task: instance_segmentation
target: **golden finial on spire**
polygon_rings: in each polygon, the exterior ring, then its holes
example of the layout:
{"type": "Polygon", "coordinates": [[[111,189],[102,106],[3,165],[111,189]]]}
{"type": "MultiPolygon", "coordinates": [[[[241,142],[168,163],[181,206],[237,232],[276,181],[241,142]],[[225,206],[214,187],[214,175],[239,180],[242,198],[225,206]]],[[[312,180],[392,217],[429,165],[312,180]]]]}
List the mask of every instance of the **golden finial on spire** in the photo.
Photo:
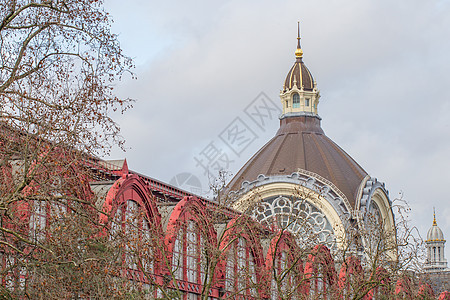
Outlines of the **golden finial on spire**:
{"type": "Polygon", "coordinates": [[[301,48],[300,41],[301,37],[300,39],[300,26],[298,21],[298,31],[297,44],[297,48],[295,52],[295,56],[301,58],[302,58],[303,54],[303,52],[301,48]]]}
{"type": "Polygon", "coordinates": [[[435,214],[435,209],[433,206],[433,216],[434,214],[433,226],[437,226],[437,224],[435,214]]]}

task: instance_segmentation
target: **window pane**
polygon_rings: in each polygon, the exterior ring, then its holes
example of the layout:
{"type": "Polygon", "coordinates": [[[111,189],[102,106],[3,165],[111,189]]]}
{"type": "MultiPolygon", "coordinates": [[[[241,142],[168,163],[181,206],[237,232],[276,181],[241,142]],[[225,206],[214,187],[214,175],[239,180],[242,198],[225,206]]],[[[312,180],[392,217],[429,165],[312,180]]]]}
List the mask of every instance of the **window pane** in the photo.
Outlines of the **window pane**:
{"type": "Polygon", "coordinates": [[[125,215],[125,230],[126,238],[128,238],[128,243],[125,244],[125,259],[127,267],[133,269],[137,269],[137,266],[135,256],[138,252],[136,247],[139,241],[139,209],[138,204],[134,201],[128,200],[125,215]]]}
{"type": "Polygon", "coordinates": [[[235,249],[234,245],[230,245],[230,247],[228,250],[228,255],[226,269],[226,278],[225,287],[226,291],[232,292],[234,289],[235,269],[235,249]]]}
{"type": "Polygon", "coordinates": [[[299,108],[300,106],[300,98],[298,94],[294,94],[293,97],[293,108],[299,108]]]}
{"type": "Polygon", "coordinates": [[[142,232],[142,239],[143,237],[142,244],[143,248],[142,259],[142,264],[143,269],[147,272],[152,272],[153,270],[153,247],[152,249],[153,244],[151,240],[150,228],[148,223],[146,219],[143,219],[142,232]]]}
{"type": "Polygon", "coordinates": [[[187,251],[187,259],[186,263],[187,275],[187,280],[190,282],[197,282],[198,264],[198,242],[197,237],[196,228],[195,224],[190,220],[187,227],[187,243],[186,247],[187,251]]]}
{"type": "Polygon", "coordinates": [[[172,266],[172,270],[176,279],[183,279],[183,254],[182,239],[183,231],[181,228],[176,238],[173,250],[172,266]]]}

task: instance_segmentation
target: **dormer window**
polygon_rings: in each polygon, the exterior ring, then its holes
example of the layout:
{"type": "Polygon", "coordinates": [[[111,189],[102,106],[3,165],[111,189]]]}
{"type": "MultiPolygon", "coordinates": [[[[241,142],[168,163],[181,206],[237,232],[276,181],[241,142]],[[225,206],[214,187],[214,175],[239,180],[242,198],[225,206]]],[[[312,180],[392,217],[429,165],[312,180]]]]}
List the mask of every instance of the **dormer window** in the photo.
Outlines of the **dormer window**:
{"type": "Polygon", "coordinates": [[[298,94],[296,92],[293,96],[293,108],[299,108],[300,106],[300,98],[298,94]]]}
{"type": "Polygon", "coordinates": [[[311,99],[307,98],[305,100],[305,106],[309,106],[310,104],[310,100],[311,99]]]}

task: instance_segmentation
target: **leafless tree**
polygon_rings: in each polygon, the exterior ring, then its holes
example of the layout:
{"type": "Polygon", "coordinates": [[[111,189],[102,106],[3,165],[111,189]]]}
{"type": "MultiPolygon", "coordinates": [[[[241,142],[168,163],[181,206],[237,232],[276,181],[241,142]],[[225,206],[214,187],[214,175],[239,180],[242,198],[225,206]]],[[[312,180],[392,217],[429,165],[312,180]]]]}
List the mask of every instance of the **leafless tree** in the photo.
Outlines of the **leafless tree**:
{"type": "Polygon", "coordinates": [[[102,6],[102,1],[86,0],[7,0],[0,7],[0,218],[1,290],[2,295],[40,298],[60,298],[70,294],[82,297],[94,295],[110,295],[115,286],[101,280],[116,272],[109,256],[107,241],[102,237],[93,196],[89,188],[89,181],[99,175],[91,170],[98,169],[98,159],[93,155],[107,153],[112,145],[122,145],[123,141],[119,134],[119,127],[110,116],[111,111],[124,111],[130,107],[130,100],[116,98],[113,90],[115,81],[132,68],[132,61],[123,54],[116,36],[110,30],[111,19],[102,6]],[[95,281],[92,274],[99,275],[95,281]]]}

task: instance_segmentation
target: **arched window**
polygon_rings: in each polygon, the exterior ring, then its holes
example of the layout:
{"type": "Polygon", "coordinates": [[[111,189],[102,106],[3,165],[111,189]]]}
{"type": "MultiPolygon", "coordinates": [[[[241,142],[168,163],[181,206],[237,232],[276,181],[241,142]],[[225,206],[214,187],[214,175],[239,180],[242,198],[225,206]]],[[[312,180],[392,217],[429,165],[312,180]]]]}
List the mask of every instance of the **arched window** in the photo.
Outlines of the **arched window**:
{"type": "Polygon", "coordinates": [[[142,289],[148,289],[151,281],[155,279],[154,275],[160,272],[162,260],[157,258],[162,256],[161,247],[157,247],[163,238],[161,224],[161,219],[154,199],[145,181],[137,175],[131,175],[124,178],[123,177],[116,181],[108,191],[102,206],[103,212],[99,217],[101,223],[107,225],[109,229],[108,235],[116,253],[118,262],[123,266],[124,276],[131,280],[142,282],[142,289]]]}
{"type": "Polygon", "coordinates": [[[299,197],[273,196],[264,199],[264,201],[253,207],[252,214],[256,220],[267,227],[271,227],[275,226],[284,231],[293,233],[296,238],[297,244],[306,249],[314,246],[319,243],[324,244],[332,248],[335,244],[335,236],[333,227],[324,213],[311,203],[299,197]]]}
{"type": "Polygon", "coordinates": [[[299,94],[295,93],[294,95],[293,93],[293,108],[299,108],[300,106],[300,99],[299,94]]]}
{"type": "Polygon", "coordinates": [[[308,292],[309,296],[313,298],[315,297],[319,299],[331,299],[332,292],[332,287],[336,276],[334,266],[334,262],[327,247],[321,245],[315,246],[312,252],[309,256],[309,260],[305,267],[305,276],[308,280],[309,288],[308,292]]]}
{"type": "Polygon", "coordinates": [[[291,233],[287,231],[280,231],[271,241],[266,258],[266,265],[270,277],[271,299],[297,299],[302,298],[301,292],[302,287],[300,286],[303,275],[303,269],[302,252],[298,247],[291,233]]]}
{"type": "Polygon", "coordinates": [[[204,202],[195,197],[184,197],[175,207],[172,212],[168,221],[165,239],[168,252],[168,258],[171,265],[168,275],[173,279],[170,284],[177,287],[185,295],[184,299],[196,299],[203,290],[210,295],[214,294],[218,297],[218,291],[215,286],[216,274],[210,269],[215,268],[213,250],[217,243],[216,236],[216,232],[211,221],[211,217],[207,212],[204,202]],[[209,284],[205,286],[206,281],[209,284]]]}
{"type": "Polygon", "coordinates": [[[349,256],[343,263],[339,275],[339,286],[340,292],[344,299],[350,299],[354,297],[356,293],[368,292],[367,288],[369,288],[369,286],[366,287],[366,289],[362,289],[364,280],[364,274],[360,261],[355,256],[349,256]]]}
{"type": "Polygon", "coordinates": [[[134,251],[137,251],[136,247],[139,242],[139,224],[140,219],[137,202],[130,200],[126,202],[125,212],[124,229],[125,236],[127,240],[125,247],[125,263],[128,268],[133,269],[137,269],[137,262],[134,256],[134,251]]]}
{"type": "Polygon", "coordinates": [[[135,200],[127,200],[118,207],[114,215],[113,222],[111,223],[110,238],[117,241],[118,247],[123,247],[123,257],[124,265],[127,269],[136,270],[140,270],[146,272],[153,272],[153,242],[151,239],[151,230],[144,210],[135,200]]]}
{"type": "Polygon", "coordinates": [[[220,243],[220,248],[223,252],[222,268],[225,270],[224,275],[225,282],[220,281],[220,285],[225,291],[225,297],[231,299],[249,299],[256,298],[266,293],[266,287],[261,282],[265,276],[264,256],[262,250],[259,237],[261,228],[255,225],[254,220],[246,215],[242,215],[236,217],[229,221],[220,243]]]}
{"type": "Polygon", "coordinates": [[[227,253],[226,272],[225,290],[232,295],[239,295],[257,297],[257,280],[255,263],[255,259],[251,247],[250,248],[246,239],[240,237],[228,247],[227,253]]]}
{"type": "Polygon", "coordinates": [[[298,267],[295,266],[296,263],[302,263],[299,260],[295,261],[290,253],[285,250],[283,250],[276,256],[272,271],[271,272],[272,276],[271,283],[272,299],[297,299],[298,294],[300,290],[299,281],[301,278],[300,272],[297,271],[298,267]]]}
{"type": "Polygon", "coordinates": [[[176,240],[175,240],[172,257],[172,270],[173,274],[176,279],[198,284],[204,283],[205,275],[206,263],[204,242],[199,227],[193,220],[189,220],[188,222],[182,225],[178,231],[176,240]]]}

